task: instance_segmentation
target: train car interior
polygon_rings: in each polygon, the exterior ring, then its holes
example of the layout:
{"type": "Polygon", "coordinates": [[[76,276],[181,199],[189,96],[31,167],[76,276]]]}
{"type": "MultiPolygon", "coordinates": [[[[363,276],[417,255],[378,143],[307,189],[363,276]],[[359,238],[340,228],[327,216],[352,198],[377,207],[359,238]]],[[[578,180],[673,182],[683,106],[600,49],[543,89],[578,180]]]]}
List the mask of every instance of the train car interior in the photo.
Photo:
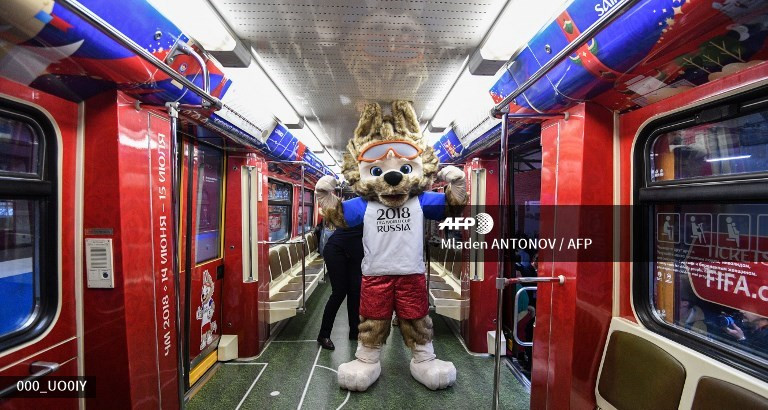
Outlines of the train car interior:
{"type": "Polygon", "coordinates": [[[768,0],[272,0],[3,0],[0,9],[0,409],[670,409],[768,408],[768,0]],[[358,276],[338,280],[340,270],[325,248],[335,234],[359,225],[361,236],[333,246],[359,246],[363,262],[343,265],[358,276]],[[413,171],[428,182],[404,193],[401,205],[386,205],[387,194],[365,181],[396,186],[413,171]],[[329,338],[322,337],[324,316],[342,285],[346,289],[329,338]],[[409,241],[399,225],[373,226],[376,210],[381,218],[418,221],[409,241]],[[444,364],[437,388],[422,380],[415,369],[444,364]],[[348,363],[380,366],[368,385],[349,387],[366,376],[348,363]],[[394,160],[415,162],[389,172],[371,164],[394,160]],[[371,322],[382,326],[383,344],[370,342],[371,322]],[[398,311],[393,317],[368,314],[375,308],[398,311]],[[406,278],[400,270],[409,259],[418,261],[406,278]],[[405,203],[419,204],[412,220],[405,203]],[[382,301],[391,289],[394,307],[382,301]]]}

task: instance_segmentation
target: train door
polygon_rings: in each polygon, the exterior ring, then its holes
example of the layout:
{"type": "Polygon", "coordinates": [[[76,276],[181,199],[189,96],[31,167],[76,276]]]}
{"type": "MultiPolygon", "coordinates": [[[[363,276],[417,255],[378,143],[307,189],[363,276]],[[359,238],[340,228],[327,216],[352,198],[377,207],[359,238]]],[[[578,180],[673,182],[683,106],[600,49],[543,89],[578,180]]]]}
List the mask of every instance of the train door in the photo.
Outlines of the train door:
{"type": "Polygon", "coordinates": [[[0,85],[17,97],[0,99],[0,407],[22,409],[44,405],[59,408],[77,408],[77,391],[64,398],[61,392],[48,391],[46,376],[57,379],[78,376],[78,341],[76,325],[76,265],[83,260],[75,255],[80,251],[75,224],[82,204],[74,191],[82,186],[76,183],[76,142],[78,138],[78,105],[1,80],[0,85]],[[33,106],[22,100],[33,101],[38,105],[33,106]],[[49,108],[45,113],[41,106],[49,108]]]}
{"type": "MultiPolygon", "coordinates": [[[[540,140],[536,139],[512,149],[510,153],[510,208],[506,211],[511,214],[511,230],[513,237],[521,239],[539,238],[540,220],[541,153],[540,140]]],[[[503,323],[508,344],[507,357],[514,369],[525,376],[526,385],[530,379],[532,360],[533,337],[536,321],[537,286],[533,284],[518,284],[508,289],[505,294],[503,323]]],[[[534,249],[518,249],[514,256],[512,273],[516,276],[533,277],[538,276],[538,252],[534,249]]]]}
{"type": "Polygon", "coordinates": [[[181,203],[181,232],[180,239],[182,279],[182,320],[184,324],[184,374],[187,388],[191,387],[217,360],[217,349],[221,331],[222,282],[224,271],[222,242],[224,179],[225,154],[218,149],[185,139],[183,144],[184,158],[182,166],[181,203]]]}

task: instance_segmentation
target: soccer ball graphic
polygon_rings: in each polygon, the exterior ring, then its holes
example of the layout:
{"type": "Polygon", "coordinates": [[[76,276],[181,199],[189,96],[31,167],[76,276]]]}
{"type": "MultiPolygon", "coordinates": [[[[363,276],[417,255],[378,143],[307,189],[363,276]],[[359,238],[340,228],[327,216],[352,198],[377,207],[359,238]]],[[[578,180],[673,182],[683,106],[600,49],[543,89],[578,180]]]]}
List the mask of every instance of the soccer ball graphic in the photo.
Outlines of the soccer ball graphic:
{"type": "Polygon", "coordinates": [[[492,229],[494,225],[493,218],[489,214],[485,213],[479,213],[475,216],[476,222],[476,233],[483,235],[489,233],[492,229]]]}

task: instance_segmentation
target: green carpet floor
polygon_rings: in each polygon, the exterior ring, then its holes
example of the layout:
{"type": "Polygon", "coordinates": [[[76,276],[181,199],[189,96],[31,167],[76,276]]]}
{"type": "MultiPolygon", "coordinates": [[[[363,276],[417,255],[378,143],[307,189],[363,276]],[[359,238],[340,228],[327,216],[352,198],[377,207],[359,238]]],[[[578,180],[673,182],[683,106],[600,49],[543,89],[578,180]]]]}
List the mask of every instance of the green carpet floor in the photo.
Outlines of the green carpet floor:
{"type": "MultiPolygon", "coordinates": [[[[345,304],[338,312],[331,338],[337,347],[335,351],[321,350],[315,340],[319,330],[323,309],[330,293],[330,284],[321,284],[307,303],[307,313],[294,317],[258,358],[251,362],[232,362],[221,364],[211,378],[187,404],[187,409],[336,409],[341,407],[345,409],[480,409],[491,408],[493,389],[493,358],[472,356],[467,353],[441,316],[433,314],[435,336],[434,345],[438,358],[452,361],[457,369],[457,383],[452,387],[439,391],[430,391],[411,377],[409,370],[410,350],[405,346],[398,330],[394,328],[382,352],[382,374],[378,381],[365,392],[349,392],[338,387],[335,371],[340,364],[353,359],[357,341],[347,340],[348,326],[345,304]]],[[[505,366],[502,370],[501,406],[506,409],[529,409],[529,395],[505,366]]]]}

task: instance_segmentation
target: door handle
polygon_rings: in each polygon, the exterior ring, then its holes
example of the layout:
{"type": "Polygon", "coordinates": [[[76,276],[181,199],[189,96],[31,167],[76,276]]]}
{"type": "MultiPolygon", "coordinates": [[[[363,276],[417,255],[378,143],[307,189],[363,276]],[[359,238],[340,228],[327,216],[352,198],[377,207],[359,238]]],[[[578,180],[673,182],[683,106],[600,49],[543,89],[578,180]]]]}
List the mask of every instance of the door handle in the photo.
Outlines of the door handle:
{"type": "Polygon", "coordinates": [[[517,344],[521,346],[528,347],[533,346],[533,342],[525,342],[519,339],[518,334],[518,320],[519,312],[517,307],[520,295],[526,291],[538,291],[536,286],[521,287],[516,293],[514,298],[513,309],[513,336],[514,340],[517,344]]]}
{"type": "Polygon", "coordinates": [[[60,363],[37,361],[30,364],[30,368],[29,370],[31,374],[27,377],[15,383],[0,390],[0,398],[4,397],[16,391],[19,383],[30,382],[35,381],[56,371],[60,368],[60,363]]]}

